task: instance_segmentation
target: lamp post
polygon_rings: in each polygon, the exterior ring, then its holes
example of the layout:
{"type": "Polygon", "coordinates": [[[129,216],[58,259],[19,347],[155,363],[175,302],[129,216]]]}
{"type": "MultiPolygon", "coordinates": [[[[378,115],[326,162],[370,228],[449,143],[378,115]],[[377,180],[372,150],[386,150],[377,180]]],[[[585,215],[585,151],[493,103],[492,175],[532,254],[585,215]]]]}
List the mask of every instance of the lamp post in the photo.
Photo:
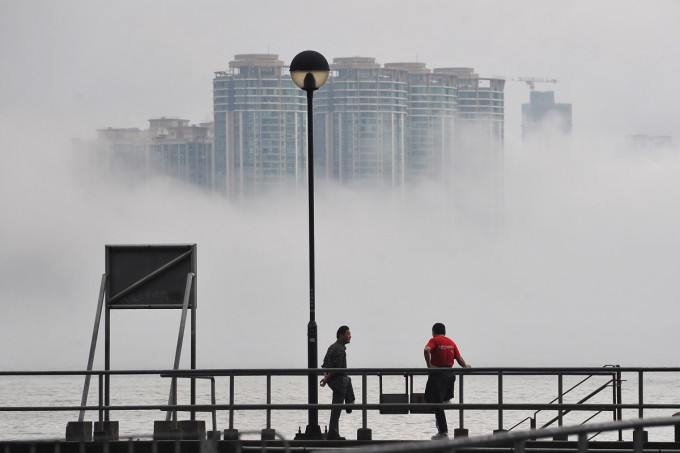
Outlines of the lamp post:
{"type": "MultiPolygon", "coordinates": [[[[319,52],[308,50],[300,53],[294,57],[290,65],[290,73],[293,81],[296,85],[307,93],[307,147],[308,198],[309,214],[309,269],[310,279],[309,320],[307,332],[308,340],[308,369],[318,369],[317,337],[317,327],[315,319],[315,277],[314,244],[314,178],[313,155],[313,92],[322,86],[328,78],[330,69],[327,60],[319,52]]],[[[299,432],[295,439],[321,439],[321,432],[318,421],[318,409],[308,409],[308,424],[304,434],[299,432]]],[[[318,404],[318,393],[317,374],[310,372],[308,378],[308,404],[318,404]]]]}

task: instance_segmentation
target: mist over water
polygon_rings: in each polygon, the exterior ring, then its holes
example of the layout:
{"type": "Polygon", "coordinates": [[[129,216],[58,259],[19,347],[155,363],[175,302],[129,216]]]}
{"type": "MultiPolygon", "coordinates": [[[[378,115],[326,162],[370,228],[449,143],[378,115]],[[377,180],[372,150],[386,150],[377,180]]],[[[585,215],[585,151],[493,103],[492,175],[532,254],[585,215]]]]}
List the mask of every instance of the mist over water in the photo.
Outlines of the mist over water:
{"type": "MultiPolygon", "coordinates": [[[[436,185],[419,186],[398,197],[319,183],[316,194],[316,294],[320,357],[333,339],[338,325],[349,324],[354,335],[348,353],[350,367],[422,366],[422,350],[434,322],[444,322],[468,362],[475,366],[523,366],[674,365],[667,348],[680,340],[676,325],[679,288],[676,275],[680,262],[679,215],[675,207],[680,191],[680,157],[673,151],[644,154],[627,152],[618,144],[590,141],[549,147],[508,145],[505,151],[503,228],[496,229],[474,223],[476,216],[458,212],[452,196],[436,185]]],[[[307,192],[275,194],[243,205],[162,179],[129,186],[75,172],[68,144],[3,132],[1,145],[10,164],[1,166],[0,280],[1,328],[7,340],[0,357],[4,369],[85,369],[107,244],[198,243],[198,367],[306,367],[306,328],[309,317],[307,192]]],[[[172,368],[180,311],[149,310],[112,312],[112,368],[172,368]]],[[[103,368],[103,333],[101,329],[95,367],[103,368]]],[[[188,367],[188,335],[181,365],[188,367]]],[[[476,197],[473,185],[458,197],[476,197]]]]}

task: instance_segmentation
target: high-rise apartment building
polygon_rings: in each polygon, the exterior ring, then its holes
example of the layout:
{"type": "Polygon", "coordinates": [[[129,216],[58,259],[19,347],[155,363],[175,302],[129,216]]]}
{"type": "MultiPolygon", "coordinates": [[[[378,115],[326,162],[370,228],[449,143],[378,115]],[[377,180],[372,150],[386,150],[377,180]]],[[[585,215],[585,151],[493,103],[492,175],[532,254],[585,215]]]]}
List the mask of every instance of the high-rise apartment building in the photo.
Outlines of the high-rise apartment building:
{"type": "Polygon", "coordinates": [[[464,212],[466,218],[473,219],[476,224],[496,228],[502,225],[503,187],[504,103],[504,92],[505,80],[501,78],[482,78],[471,68],[437,68],[434,72],[455,75],[457,79],[457,112],[455,122],[452,159],[452,172],[446,183],[453,192],[458,212],[464,212]]]}
{"type": "Polygon", "coordinates": [[[109,128],[97,130],[97,139],[90,141],[77,141],[76,146],[81,158],[81,164],[89,164],[120,180],[133,183],[155,176],[166,176],[206,189],[213,189],[213,148],[212,122],[199,125],[190,125],[188,120],[163,117],[149,120],[150,129],[144,130],[137,128],[109,128]]]}
{"type": "Polygon", "coordinates": [[[405,166],[408,182],[417,182],[425,180],[441,182],[446,182],[451,175],[454,146],[454,130],[457,111],[457,77],[452,74],[433,72],[426,68],[425,63],[417,62],[413,63],[385,63],[386,69],[407,71],[408,80],[405,166]]]}
{"type": "Polygon", "coordinates": [[[149,143],[149,169],[152,174],[166,176],[206,189],[212,189],[213,185],[213,124],[190,125],[188,120],[172,118],[149,119],[150,128],[147,132],[149,143]]]}
{"type": "Polygon", "coordinates": [[[257,194],[285,186],[298,186],[306,181],[306,99],[303,92],[294,84],[277,55],[265,54],[238,54],[229,64],[229,71],[216,72],[213,84],[214,94],[215,150],[215,185],[217,190],[235,197],[257,194]]]}
{"type": "MultiPolygon", "coordinates": [[[[449,184],[461,172],[501,161],[504,123],[504,80],[481,78],[470,68],[445,68],[430,70],[422,63],[389,63],[382,66],[370,57],[333,58],[329,80],[314,96],[315,171],[318,177],[337,181],[347,185],[377,187],[392,191],[411,181],[432,180],[449,184]]],[[[306,181],[306,94],[292,83],[287,68],[277,55],[265,54],[235,55],[227,71],[216,72],[214,80],[215,150],[215,184],[217,189],[237,197],[261,192],[281,186],[298,186],[306,181]]]]}
{"type": "Polygon", "coordinates": [[[366,186],[389,189],[395,189],[403,186],[406,175],[406,137],[406,124],[408,109],[408,72],[402,69],[381,68],[374,58],[360,57],[334,58],[331,66],[331,75],[316,97],[315,145],[320,147],[319,166],[324,166],[325,176],[351,186],[366,186]]]}
{"type": "Polygon", "coordinates": [[[522,105],[522,137],[525,139],[535,139],[548,138],[554,136],[569,137],[572,132],[572,105],[565,103],[555,103],[555,95],[554,91],[532,91],[530,93],[530,102],[522,105]]]}

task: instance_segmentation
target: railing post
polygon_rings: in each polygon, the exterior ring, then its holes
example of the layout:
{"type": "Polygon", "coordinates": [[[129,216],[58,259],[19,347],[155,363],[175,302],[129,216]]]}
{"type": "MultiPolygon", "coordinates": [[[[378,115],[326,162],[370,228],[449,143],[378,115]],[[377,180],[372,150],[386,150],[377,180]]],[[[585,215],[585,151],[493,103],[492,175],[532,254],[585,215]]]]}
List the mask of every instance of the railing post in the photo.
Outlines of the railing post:
{"type": "Polygon", "coordinates": [[[587,433],[580,433],[578,436],[577,446],[578,450],[578,453],[586,453],[588,450],[588,438],[587,433]]]}
{"type": "MultiPolygon", "coordinates": [[[[459,412],[459,428],[454,429],[454,437],[468,437],[468,430],[464,426],[464,410],[461,408],[459,412]]],[[[461,405],[464,404],[464,374],[460,374],[459,391],[459,402],[461,405]]]]}
{"type": "MultiPolygon", "coordinates": [[[[563,386],[563,374],[559,372],[558,377],[558,426],[561,427],[563,426],[563,412],[562,407],[563,403],[563,393],[564,395],[563,386]]],[[[569,440],[567,435],[560,434],[553,436],[553,440],[557,441],[558,440],[569,440]]]]}
{"type": "MultiPolygon", "coordinates": [[[[616,383],[615,381],[615,392],[616,404],[619,405],[616,410],[616,420],[622,420],[622,410],[620,405],[622,404],[622,385],[621,372],[617,371],[615,374],[616,383]]],[[[618,429],[618,440],[623,442],[623,431],[618,429]]],[[[619,368],[619,365],[616,365],[616,368],[619,368]]]]}
{"type": "Polygon", "coordinates": [[[367,427],[367,411],[366,407],[367,401],[367,374],[364,370],[362,373],[362,428],[357,429],[357,440],[372,440],[372,430],[367,427]]]}
{"type": "Polygon", "coordinates": [[[367,429],[367,410],[365,406],[367,403],[367,376],[365,372],[362,375],[362,406],[363,404],[362,411],[362,428],[367,429]]]}
{"type": "Polygon", "coordinates": [[[270,406],[271,402],[271,374],[267,373],[266,378],[266,399],[267,403],[266,416],[266,428],[261,430],[261,438],[264,442],[264,440],[275,440],[276,436],[275,430],[271,429],[271,410],[270,406]]]}
{"type": "Polygon", "coordinates": [[[234,428],[234,387],[235,381],[233,372],[229,376],[229,399],[228,424],[228,428],[224,430],[224,440],[238,440],[239,438],[238,430],[234,428]]]}
{"type": "MultiPolygon", "coordinates": [[[[638,370],[638,381],[639,403],[639,407],[638,414],[640,419],[644,418],[644,386],[643,382],[644,378],[644,374],[643,370],[638,370]]],[[[647,441],[647,431],[645,431],[641,428],[636,428],[633,433],[634,437],[634,448],[636,452],[642,451],[642,444],[647,441]],[[639,445],[640,450],[638,450],[638,443],[639,445]]]]}
{"type": "Polygon", "coordinates": [[[562,411],[563,399],[563,376],[560,372],[560,374],[558,374],[558,426],[561,427],[563,426],[563,415],[562,411]]]}
{"type": "Polygon", "coordinates": [[[498,406],[499,404],[498,413],[498,429],[493,431],[495,433],[501,433],[506,431],[503,428],[503,371],[499,369],[498,374],[498,406]]]}
{"type": "Polygon", "coordinates": [[[233,407],[234,403],[234,385],[235,381],[234,376],[232,373],[230,376],[230,385],[229,402],[230,406],[229,413],[229,429],[233,429],[234,427],[234,411],[233,407]]]}
{"type": "Polygon", "coordinates": [[[103,383],[104,379],[102,373],[98,373],[98,384],[99,406],[99,421],[102,422],[104,421],[104,412],[102,408],[104,403],[104,394],[103,383]]]}
{"type": "MultiPolygon", "coordinates": [[[[271,403],[271,375],[267,373],[266,386],[267,384],[266,395],[267,405],[269,406],[271,403]]],[[[268,406],[266,413],[266,428],[269,429],[271,428],[271,410],[268,406]]]]}
{"type": "Polygon", "coordinates": [[[633,431],[633,451],[636,453],[643,453],[644,449],[644,443],[647,442],[647,432],[640,427],[636,427],[633,431]]]}
{"type": "MultiPolygon", "coordinates": [[[[461,405],[464,404],[464,375],[462,374],[460,375],[459,390],[459,402],[461,405]]],[[[459,412],[459,428],[462,429],[464,428],[464,409],[461,408],[459,412]]]]}
{"type": "Polygon", "coordinates": [[[643,375],[643,371],[639,369],[638,374],[638,414],[639,418],[643,418],[644,416],[643,403],[644,405],[644,392],[643,375]]]}

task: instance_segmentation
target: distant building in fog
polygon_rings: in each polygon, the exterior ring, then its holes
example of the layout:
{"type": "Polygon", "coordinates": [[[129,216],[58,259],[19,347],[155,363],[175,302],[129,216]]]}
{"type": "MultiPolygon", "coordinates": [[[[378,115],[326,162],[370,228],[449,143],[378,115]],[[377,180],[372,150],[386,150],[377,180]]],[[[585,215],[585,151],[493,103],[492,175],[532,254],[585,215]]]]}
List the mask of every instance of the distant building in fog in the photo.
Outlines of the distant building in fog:
{"type": "MultiPolygon", "coordinates": [[[[422,62],[377,63],[373,57],[344,57],[331,60],[329,81],[314,95],[315,174],[319,181],[333,181],[347,186],[376,188],[389,192],[400,192],[411,183],[434,182],[457,194],[474,193],[477,199],[501,199],[504,128],[504,79],[479,77],[472,68],[458,67],[429,69],[422,62]]],[[[307,95],[293,83],[287,66],[274,54],[238,54],[229,64],[228,70],[216,72],[213,81],[214,123],[192,126],[184,119],[162,118],[149,120],[149,129],[111,128],[99,130],[97,140],[80,144],[99,165],[115,176],[136,179],[154,175],[165,175],[236,198],[248,197],[287,187],[307,190],[307,95]]]]}
{"type": "Polygon", "coordinates": [[[635,135],[629,135],[625,137],[625,145],[630,150],[652,151],[656,150],[669,149],[673,148],[673,140],[672,136],[657,136],[639,134],[635,135]]]}
{"type": "Polygon", "coordinates": [[[94,164],[98,168],[118,179],[134,182],[154,176],[167,176],[206,189],[213,189],[213,168],[212,147],[213,143],[212,124],[190,125],[188,120],[162,117],[158,119],[149,119],[149,130],[141,130],[137,128],[109,128],[97,130],[97,140],[76,142],[80,152],[79,158],[94,164]]]}
{"type": "Polygon", "coordinates": [[[229,63],[229,70],[216,72],[213,82],[215,134],[215,186],[218,191],[237,197],[256,194],[288,185],[305,187],[306,175],[306,111],[307,107],[305,94],[293,83],[289,73],[275,54],[242,54],[229,63]]]}
{"type": "Polygon", "coordinates": [[[397,189],[403,187],[406,176],[407,123],[409,88],[408,70],[398,68],[384,68],[369,57],[333,58],[330,77],[316,96],[317,116],[315,120],[315,138],[319,147],[319,169],[324,176],[352,186],[367,186],[389,189],[397,189]]]}
{"type": "MultiPolygon", "coordinates": [[[[412,181],[432,180],[451,184],[457,168],[461,170],[477,168],[501,162],[504,120],[504,80],[480,78],[471,68],[427,69],[424,63],[389,63],[382,66],[370,57],[333,58],[329,80],[314,96],[315,172],[319,177],[349,185],[377,187],[387,190],[399,190],[412,181]]],[[[282,186],[299,186],[306,181],[306,94],[293,84],[286,66],[273,54],[244,54],[229,63],[229,70],[216,72],[213,80],[215,124],[215,180],[217,189],[235,197],[258,193],[282,186]]]]}
{"type": "Polygon", "coordinates": [[[570,136],[572,132],[572,104],[560,103],[555,103],[555,93],[552,91],[532,91],[530,93],[530,103],[526,104],[522,104],[522,135],[523,139],[544,138],[554,136],[570,136]]]}

